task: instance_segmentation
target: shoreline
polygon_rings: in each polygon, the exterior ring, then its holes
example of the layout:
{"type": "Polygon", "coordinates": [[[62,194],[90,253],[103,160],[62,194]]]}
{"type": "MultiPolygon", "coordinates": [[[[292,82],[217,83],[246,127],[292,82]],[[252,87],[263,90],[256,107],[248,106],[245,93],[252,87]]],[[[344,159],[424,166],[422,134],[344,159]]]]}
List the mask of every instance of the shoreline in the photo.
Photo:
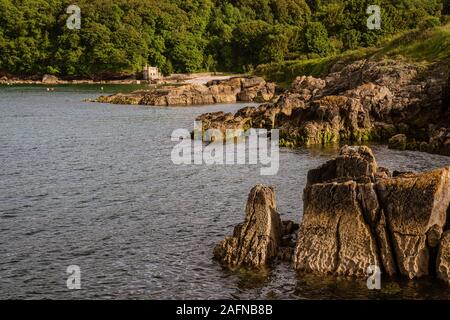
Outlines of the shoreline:
{"type": "Polygon", "coordinates": [[[204,72],[206,73],[174,74],[155,80],[146,80],[138,79],[133,77],[121,79],[103,79],[99,80],[95,79],[61,79],[52,75],[44,75],[41,77],[36,76],[24,77],[19,77],[13,76],[9,77],[5,76],[0,77],[0,85],[55,85],[78,84],[119,84],[128,85],[135,84],[162,85],[185,84],[205,84],[210,81],[225,80],[230,78],[245,75],[239,74],[234,74],[219,72],[204,72]]]}

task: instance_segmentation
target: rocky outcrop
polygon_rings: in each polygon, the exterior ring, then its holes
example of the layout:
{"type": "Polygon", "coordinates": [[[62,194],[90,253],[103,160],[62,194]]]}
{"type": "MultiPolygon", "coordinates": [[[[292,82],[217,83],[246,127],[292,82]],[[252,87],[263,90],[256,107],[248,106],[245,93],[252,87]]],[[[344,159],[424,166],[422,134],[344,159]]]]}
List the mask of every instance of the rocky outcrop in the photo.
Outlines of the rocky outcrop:
{"type": "Polygon", "coordinates": [[[102,96],[97,99],[97,102],[102,102],[120,104],[133,104],[159,106],[184,106],[223,103],[248,102],[262,102],[271,101],[275,96],[275,84],[266,82],[263,78],[257,77],[235,77],[225,80],[214,80],[209,82],[205,85],[201,84],[187,84],[179,86],[170,86],[149,91],[139,91],[129,94],[116,94],[108,96],[102,96]]]}
{"type": "Polygon", "coordinates": [[[218,244],[214,250],[214,258],[230,268],[246,267],[252,269],[262,269],[266,267],[274,260],[278,257],[282,259],[290,259],[293,251],[292,239],[292,235],[296,229],[294,223],[289,221],[285,222],[281,222],[276,206],[275,194],[273,187],[261,185],[257,185],[250,192],[247,203],[245,221],[235,227],[232,237],[227,237],[218,244]]]}
{"type": "Polygon", "coordinates": [[[275,260],[293,261],[294,268],[299,271],[348,276],[367,277],[368,267],[378,266],[383,274],[401,276],[411,279],[427,276],[436,276],[450,285],[450,166],[423,173],[405,173],[395,172],[392,176],[387,169],[379,167],[370,148],[363,146],[350,147],[344,146],[337,157],[314,169],[309,171],[303,195],[304,208],[302,220],[299,229],[292,221],[282,222],[276,210],[274,188],[261,185],[255,186],[250,193],[247,204],[245,222],[236,226],[232,237],[225,238],[214,248],[214,258],[231,268],[246,267],[262,270],[275,260]],[[298,228],[297,241],[294,233],[298,228]]]}
{"type": "Polygon", "coordinates": [[[42,83],[45,84],[55,84],[59,83],[59,79],[55,76],[53,75],[44,74],[42,78],[42,83]]]}
{"type": "MultiPolygon", "coordinates": [[[[229,113],[224,120],[221,113],[212,113],[200,116],[205,130],[212,128],[244,128],[248,127],[269,129],[280,128],[281,146],[292,147],[342,141],[350,141],[355,142],[372,140],[385,141],[398,134],[404,134],[407,140],[405,148],[416,149],[450,155],[450,115],[447,88],[448,70],[444,67],[431,67],[425,69],[416,65],[392,60],[377,61],[361,60],[344,66],[340,64],[335,65],[324,79],[300,76],[292,84],[291,89],[281,95],[277,102],[263,105],[255,108],[244,108],[233,115],[229,113]]],[[[397,146],[403,147],[403,142],[397,146]]]]}
{"type": "Polygon", "coordinates": [[[367,268],[372,265],[378,266],[389,275],[400,274],[411,279],[436,274],[435,266],[440,277],[447,279],[448,253],[448,240],[441,235],[449,226],[447,222],[450,204],[450,166],[425,173],[403,173],[392,177],[386,169],[378,167],[371,151],[366,147],[346,147],[342,148],[339,156],[320,167],[309,172],[307,185],[304,191],[304,213],[298,236],[294,265],[297,270],[353,276],[365,276],[367,268]]]}

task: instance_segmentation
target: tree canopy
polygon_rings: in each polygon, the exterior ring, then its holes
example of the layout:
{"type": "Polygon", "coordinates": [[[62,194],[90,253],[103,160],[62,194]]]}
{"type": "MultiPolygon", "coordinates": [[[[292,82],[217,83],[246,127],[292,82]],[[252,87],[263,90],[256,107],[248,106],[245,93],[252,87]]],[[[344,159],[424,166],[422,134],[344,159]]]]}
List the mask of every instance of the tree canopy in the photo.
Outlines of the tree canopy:
{"type": "Polygon", "coordinates": [[[72,0],[0,0],[0,71],[17,75],[30,75],[48,73],[66,77],[103,77],[132,74],[140,70],[145,63],[159,67],[165,73],[177,72],[214,71],[247,71],[262,63],[313,56],[325,56],[361,46],[373,46],[386,36],[408,29],[436,23],[449,9],[449,0],[185,0],[79,0],[75,3],[81,8],[81,29],[66,28],[66,21],[69,15],[66,11],[72,0]],[[366,12],[367,6],[380,4],[382,16],[382,26],[380,30],[369,30],[366,25],[368,16],[366,12]]]}

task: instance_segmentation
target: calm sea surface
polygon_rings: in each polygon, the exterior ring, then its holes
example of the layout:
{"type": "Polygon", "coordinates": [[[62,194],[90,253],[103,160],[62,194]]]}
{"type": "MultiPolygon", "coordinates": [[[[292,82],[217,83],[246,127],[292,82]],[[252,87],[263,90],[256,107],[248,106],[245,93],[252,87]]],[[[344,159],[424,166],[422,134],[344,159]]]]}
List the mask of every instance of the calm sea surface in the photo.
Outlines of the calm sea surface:
{"type": "MultiPolygon", "coordinates": [[[[288,264],[280,264],[268,275],[233,273],[224,270],[211,259],[213,246],[224,237],[232,233],[233,226],[243,220],[245,203],[249,191],[257,182],[276,186],[278,205],[282,218],[300,222],[302,214],[301,196],[308,170],[321,164],[336,154],[337,148],[280,151],[280,168],[277,176],[260,176],[260,165],[209,166],[205,165],[173,165],[170,155],[175,143],[169,139],[173,130],[179,128],[192,130],[195,117],[202,113],[222,110],[235,111],[244,105],[221,105],[198,107],[158,108],[85,103],[83,99],[101,95],[100,86],[62,86],[49,93],[41,86],[1,86],[0,91],[0,298],[155,299],[264,299],[357,298],[450,298],[450,291],[439,283],[428,280],[412,281],[384,279],[382,291],[368,291],[364,280],[295,274],[288,264]],[[81,269],[81,290],[67,290],[68,265],[78,265],[81,269]]],[[[422,153],[392,151],[383,146],[372,146],[379,164],[393,170],[426,170],[450,164],[450,158],[422,153]]],[[[105,91],[125,90],[121,88],[105,86],[105,91]]]]}

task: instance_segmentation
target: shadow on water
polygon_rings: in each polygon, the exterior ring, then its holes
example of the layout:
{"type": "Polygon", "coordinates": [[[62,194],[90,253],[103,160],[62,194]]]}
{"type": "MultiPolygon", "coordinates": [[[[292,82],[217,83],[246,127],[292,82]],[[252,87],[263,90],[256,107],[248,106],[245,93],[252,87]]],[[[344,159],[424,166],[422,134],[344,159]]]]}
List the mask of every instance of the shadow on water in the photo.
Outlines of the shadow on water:
{"type": "Polygon", "coordinates": [[[300,273],[297,276],[297,283],[295,288],[294,295],[300,297],[310,299],[409,299],[450,299],[450,289],[444,283],[432,278],[425,277],[421,279],[414,280],[410,280],[403,278],[396,278],[382,277],[381,282],[381,289],[377,289],[369,290],[367,286],[367,279],[361,278],[342,277],[330,275],[323,275],[300,273]]]}

